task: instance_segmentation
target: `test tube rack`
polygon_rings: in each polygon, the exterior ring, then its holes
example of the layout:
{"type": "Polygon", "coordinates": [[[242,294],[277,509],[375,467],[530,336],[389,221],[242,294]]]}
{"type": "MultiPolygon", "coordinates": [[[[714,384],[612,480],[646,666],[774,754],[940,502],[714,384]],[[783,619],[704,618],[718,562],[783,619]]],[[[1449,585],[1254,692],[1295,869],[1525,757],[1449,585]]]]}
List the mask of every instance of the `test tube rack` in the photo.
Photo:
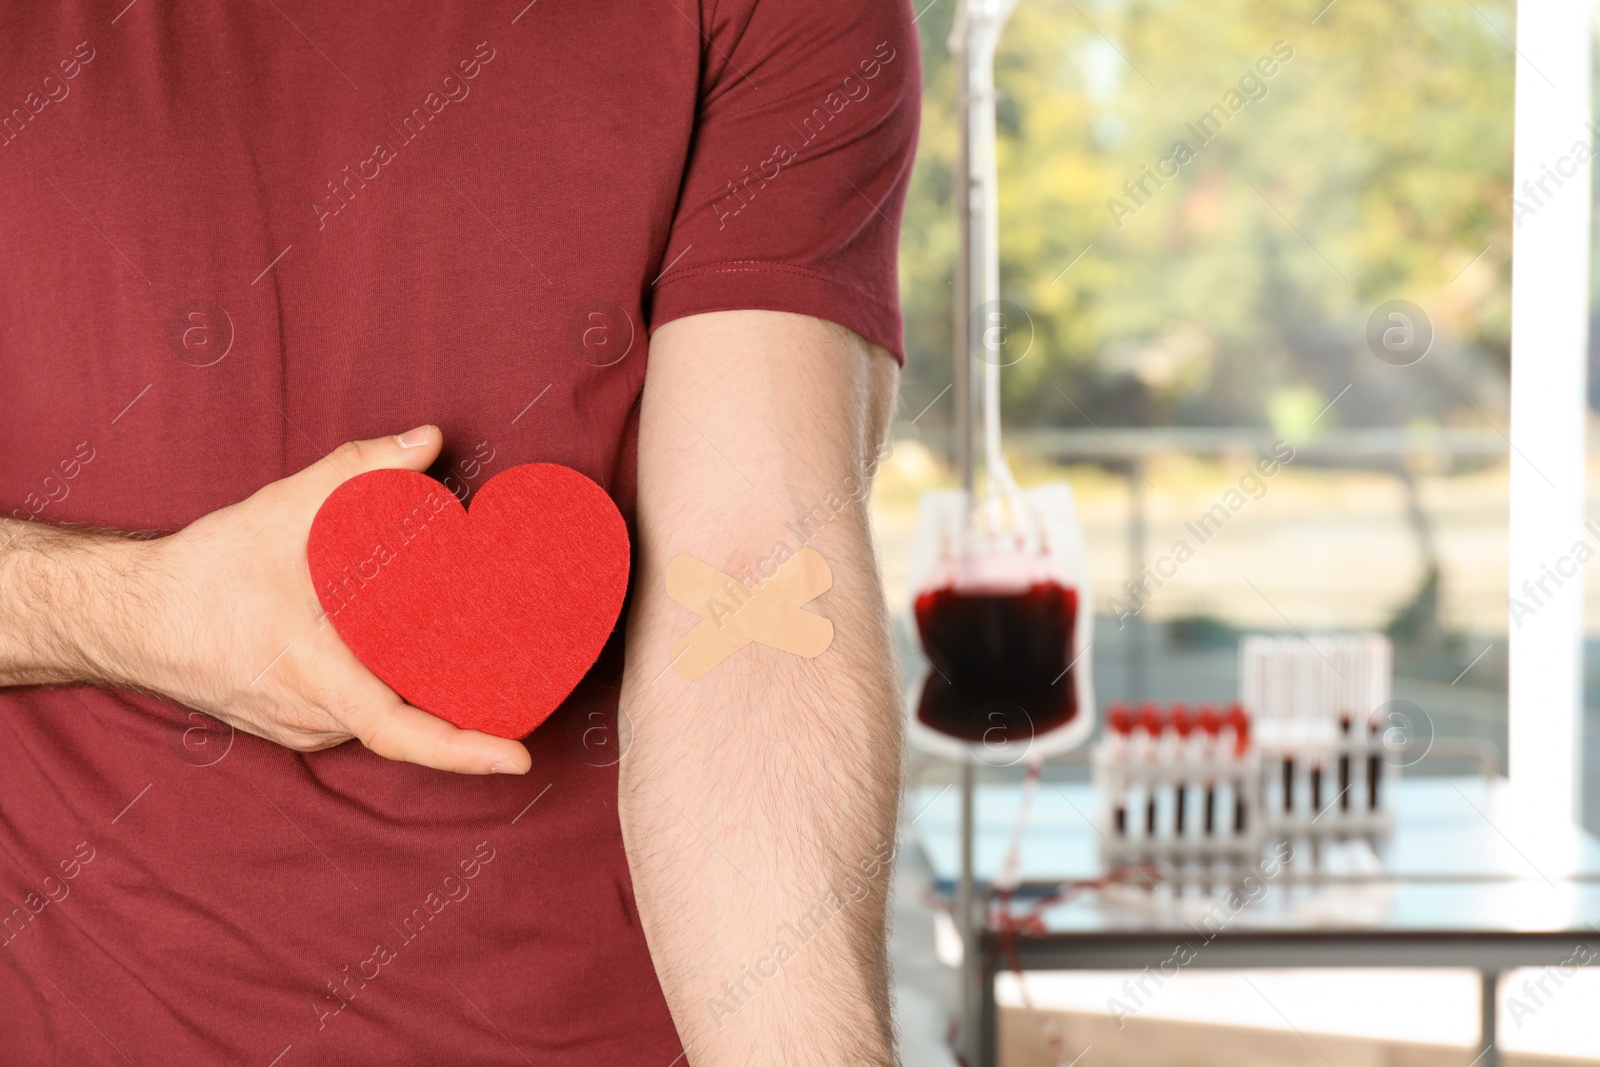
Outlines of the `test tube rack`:
{"type": "Polygon", "coordinates": [[[1109,869],[1126,864],[1164,864],[1176,867],[1216,862],[1242,866],[1256,861],[1265,845],[1260,817],[1261,765],[1253,746],[1248,716],[1239,704],[1222,712],[1208,705],[1195,714],[1178,704],[1164,712],[1148,702],[1137,712],[1119,703],[1108,710],[1105,738],[1093,752],[1092,765],[1099,805],[1098,814],[1102,860],[1109,869]]]}
{"type": "Polygon", "coordinates": [[[1109,868],[1132,863],[1164,864],[1175,868],[1254,864],[1275,842],[1307,843],[1364,838],[1377,845],[1393,831],[1391,795],[1400,769],[1385,758],[1379,717],[1389,698],[1392,656],[1390,642],[1379,634],[1352,634],[1307,639],[1251,636],[1240,645],[1240,701],[1225,709],[1113,705],[1107,710],[1105,735],[1092,754],[1102,861],[1109,868]]]}
{"type": "Polygon", "coordinates": [[[1382,712],[1390,699],[1393,647],[1384,635],[1368,633],[1296,638],[1249,636],[1241,642],[1239,654],[1240,700],[1254,721],[1263,777],[1263,822],[1272,837],[1314,840],[1364,835],[1381,838],[1392,830],[1394,815],[1390,798],[1399,770],[1382,745],[1382,712]]]}

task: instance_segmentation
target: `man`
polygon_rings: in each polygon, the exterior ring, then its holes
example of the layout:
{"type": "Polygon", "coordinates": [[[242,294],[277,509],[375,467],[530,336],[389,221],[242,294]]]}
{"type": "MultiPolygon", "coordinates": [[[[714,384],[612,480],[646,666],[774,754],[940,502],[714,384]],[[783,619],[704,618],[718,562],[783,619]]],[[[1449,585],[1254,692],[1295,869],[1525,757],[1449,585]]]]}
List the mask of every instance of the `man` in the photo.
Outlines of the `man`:
{"type": "Polygon", "coordinates": [[[884,903],[899,787],[897,687],[863,499],[889,419],[900,341],[894,249],[917,123],[920,84],[911,14],[901,0],[407,4],[116,2],[9,6],[0,52],[0,766],[0,1064],[817,1064],[894,1062],[886,996],[884,903]],[[523,462],[561,462],[605,486],[631,525],[635,565],[624,627],[562,709],[521,742],[462,731],[407,704],[357,661],[320,613],[305,561],[308,526],[322,500],[347,477],[385,467],[430,472],[464,500],[500,471],[523,462]],[[833,642],[813,659],[752,643],[695,680],[672,668],[672,645],[701,620],[666,596],[666,564],[685,554],[732,576],[804,549],[826,560],[833,585],[805,608],[831,621],[833,642]]]}

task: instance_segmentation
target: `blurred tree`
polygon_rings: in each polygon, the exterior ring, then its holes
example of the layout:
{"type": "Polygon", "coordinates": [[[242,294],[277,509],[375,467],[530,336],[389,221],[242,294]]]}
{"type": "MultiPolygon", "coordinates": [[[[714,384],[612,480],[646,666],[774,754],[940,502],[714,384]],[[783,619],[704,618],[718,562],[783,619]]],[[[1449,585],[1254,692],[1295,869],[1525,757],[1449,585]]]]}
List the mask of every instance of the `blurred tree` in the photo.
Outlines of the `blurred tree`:
{"type": "MultiPolygon", "coordinates": [[[[1319,425],[1504,424],[1509,315],[1513,6],[1506,0],[1337,1],[1325,8],[1248,0],[1021,0],[997,60],[1003,291],[1031,315],[1036,340],[1026,360],[1004,371],[1007,419],[1017,424],[1272,425],[1274,412],[1321,407],[1352,386],[1319,425]],[[1432,352],[1415,367],[1391,367],[1367,350],[1367,319],[1379,304],[1400,297],[1422,306],[1436,331],[1432,352]]],[[[908,207],[902,261],[909,355],[906,392],[908,418],[950,381],[951,277],[956,241],[952,196],[954,76],[946,43],[955,0],[935,0],[922,16],[926,96],[921,154],[908,207]]],[[[949,425],[947,396],[918,426],[949,425]]]]}

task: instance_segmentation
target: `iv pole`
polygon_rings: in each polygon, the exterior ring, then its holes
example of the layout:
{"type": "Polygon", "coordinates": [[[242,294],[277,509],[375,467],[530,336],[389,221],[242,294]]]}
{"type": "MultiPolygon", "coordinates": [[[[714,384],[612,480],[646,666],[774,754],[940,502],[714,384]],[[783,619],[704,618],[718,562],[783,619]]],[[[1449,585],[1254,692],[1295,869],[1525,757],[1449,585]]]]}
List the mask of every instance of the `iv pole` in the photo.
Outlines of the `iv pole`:
{"type": "MultiPolygon", "coordinates": [[[[954,355],[955,460],[969,502],[975,498],[975,399],[979,362],[974,358],[973,315],[988,317],[999,301],[994,58],[1000,34],[1016,0],[959,0],[948,45],[958,72],[957,109],[959,144],[954,197],[958,214],[959,251],[955,274],[952,348],[954,355]]],[[[975,769],[970,755],[961,763],[960,870],[956,918],[963,945],[957,1051],[970,1067],[988,1067],[980,1062],[984,1049],[993,1047],[993,1036],[981,1032],[995,1020],[983,1017],[984,982],[989,980],[981,953],[973,862],[975,769]]],[[[987,415],[986,460],[998,460],[998,363],[994,359],[982,361],[983,399],[987,415]]]]}

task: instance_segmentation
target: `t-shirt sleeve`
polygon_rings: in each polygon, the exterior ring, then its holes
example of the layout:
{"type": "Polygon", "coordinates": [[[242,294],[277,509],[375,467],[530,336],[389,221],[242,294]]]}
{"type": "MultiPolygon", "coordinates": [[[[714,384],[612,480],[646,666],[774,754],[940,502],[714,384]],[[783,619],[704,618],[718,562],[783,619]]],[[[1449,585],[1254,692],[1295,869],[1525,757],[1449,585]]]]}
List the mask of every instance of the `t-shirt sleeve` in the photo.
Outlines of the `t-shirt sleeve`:
{"type": "Polygon", "coordinates": [[[688,315],[719,310],[762,309],[810,315],[840,324],[904,359],[897,273],[899,231],[920,116],[921,73],[909,0],[702,0],[703,62],[696,126],[660,276],[654,284],[651,327],[688,315]]]}

